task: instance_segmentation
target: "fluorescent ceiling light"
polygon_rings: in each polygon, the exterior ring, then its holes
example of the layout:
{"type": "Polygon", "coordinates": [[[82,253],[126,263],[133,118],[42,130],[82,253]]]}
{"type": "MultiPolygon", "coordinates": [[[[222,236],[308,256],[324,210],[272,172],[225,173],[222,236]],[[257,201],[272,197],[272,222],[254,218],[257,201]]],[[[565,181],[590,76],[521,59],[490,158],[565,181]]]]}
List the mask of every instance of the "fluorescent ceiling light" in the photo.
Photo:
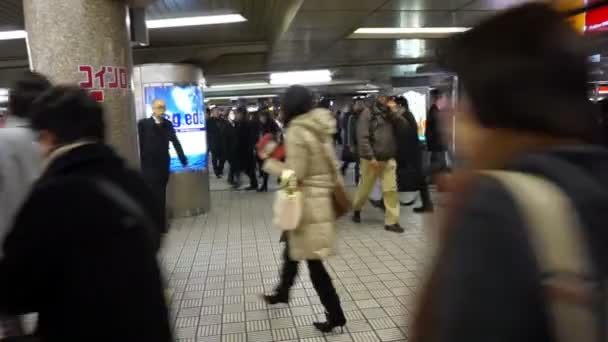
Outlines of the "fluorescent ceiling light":
{"type": "Polygon", "coordinates": [[[0,40],[8,40],[19,39],[23,39],[27,37],[27,35],[26,31],[22,30],[18,30],[14,31],[0,31],[0,40]]]}
{"type": "Polygon", "coordinates": [[[273,85],[282,85],[303,84],[322,83],[331,82],[332,80],[331,72],[326,69],[324,70],[298,71],[290,72],[271,73],[270,77],[270,83],[273,85]]]}
{"type": "Polygon", "coordinates": [[[213,97],[208,97],[205,99],[212,100],[235,100],[239,99],[264,98],[277,97],[280,95],[276,94],[267,94],[263,95],[255,95],[237,96],[233,96],[213,97]]]}
{"type": "Polygon", "coordinates": [[[377,89],[373,89],[369,90],[358,90],[357,93],[377,93],[380,91],[377,89]]]}
{"type": "Polygon", "coordinates": [[[225,15],[216,15],[204,16],[188,17],[174,18],[162,19],[146,20],[147,28],[151,29],[192,26],[220,24],[242,22],[246,21],[248,20],[239,14],[229,14],[225,15]]]}
{"type": "Polygon", "coordinates": [[[270,85],[266,82],[250,82],[252,83],[248,83],[228,84],[223,84],[211,85],[210,84],[209,89],[218,89],[237,88],[244,88],[261,87],[270,85]]]}
{"type": "Polygon", "coordinates": [[[354,31],[348,38],[354,39],[361,38],[378,38],[382,39],[415,38],[443,38],[451,35],[468,31],[471,28],[465,27],[363,27],[354,31]]]}

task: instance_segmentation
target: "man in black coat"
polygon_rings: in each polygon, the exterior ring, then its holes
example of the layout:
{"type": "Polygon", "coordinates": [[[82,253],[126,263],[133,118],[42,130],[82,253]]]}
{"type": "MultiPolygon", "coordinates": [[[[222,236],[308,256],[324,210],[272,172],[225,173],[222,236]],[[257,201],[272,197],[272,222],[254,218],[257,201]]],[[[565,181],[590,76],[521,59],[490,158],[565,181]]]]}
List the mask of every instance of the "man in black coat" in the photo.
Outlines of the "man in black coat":
{"type": "Polygon", "coordinates": [[[423,169],[422,151],[418,134],[418,125],[413,113],[411,113],[407,99],[401,96],[395,99],[399,109],[398,110],[405,121],[397,121],[394,123],[397,135],[401,137],[399,146],[398,167],[397,173],[398,187],[400,192],[412,191],[419,191],[422,205],[413,209],[417,213],[430,212],[434,210],[433,205],[423,169]]]}
{"type": "Polygon", "coordinates": [[[103,143],[104,137],[103,109],[82,90],[74,87],[55,87],[36,101],[31,118],[32,128],[38,133],[47,164],[45,169],[16,218],[14,225],[4,244],[4,255],[0,263],[0,311],[13,314],[39,313],[37,336],[39,341],[114,341],[121,342],[144,341],[168,342],[172,340],[160,269],[156,257],[160,244],[160,231],[164,225],[162,210],[138,172],[128,168],[123,160],[109,147],[103,143]]]}
{"type": "Polygon", "coordinates": [[[448,169],[447,152],[448,151],[447,144],[442,133],[441,110],[445,107],[446,97],[440,89],[433,89],[431,92],[431,100],[432,104],[429,109],[427,116],[426,132],[425,133],[427,148],[430,153],[431,172],[433,173],[445,171],[448,169]]]}
{"type": "Polygon", "coordinates": [[[169,143],[172,143],[184,168],[189,164],[187,158],[178,139],[174,128],[171,122],[164,117],[166,109],[166,103],[162,100],[158,99],[153,102],[152,108],[153,112],[152,117],[140,120],[138,124],[139,141],[140,147],[141,166],[144,178],[153,190],[163,208],[166,208],[166,188],[169,178],[170,164],[169,143]]]}
{"type": "Polygon", "coordinates": [[[226,158],[222,142],[222,127],[223,123],[220,117],[218,108],[214,108],[211,112],[209,120],[207,122],[207,138],[209,150],[211,154],[213,170],[217,178],[221,178],[223,175],[224,166],[226,158]]]}
{"type": "Polygon", "coordinates": [[[255,121],[247,117],[247,112],[245,107],[238,107],[236,115],[236,130],[237,138],[236,157],[237,167],[235,188],[238,188],[241,173],[245,173],[248,177],[250,181],[250,185],[244,190],[257,190],[258,182],[255,172],[255,165],[256,161],[254,152],[257,139],[259,135],[259,124],[255,121]]]}

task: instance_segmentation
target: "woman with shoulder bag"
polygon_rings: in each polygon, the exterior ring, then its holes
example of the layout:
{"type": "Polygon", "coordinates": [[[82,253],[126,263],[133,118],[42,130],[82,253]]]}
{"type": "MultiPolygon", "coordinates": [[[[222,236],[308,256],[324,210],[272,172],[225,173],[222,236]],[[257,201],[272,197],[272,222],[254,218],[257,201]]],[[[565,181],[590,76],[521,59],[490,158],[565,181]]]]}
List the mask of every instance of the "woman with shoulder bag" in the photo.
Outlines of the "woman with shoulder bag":
{"type": "Polygon", "coordinates": [[[314,327],[323,332],[330,332],[336,327],[342,327],[347,323],[339,299],[330,277],[323,264],[323,260],[334,254],[334,247],[337,235],[336,228],[336,216],[342,214],[338,198],[342,189],[342,179],[337,170],[337,163],[333,146],[333,136],[336,131],[336,122],[328,110],[319,108],[313,110],[313,95],[307,88],[300,86],[292,86],[286,91],[283,101],[286,128],[285,141],[286,158],[284,163],[269,157],[261,152],[259,158],[266,159],[263,170],[278,177],[287,169],[297,179],[298,189],[304,197],[301,218],[296,228],[284,232],[286,239],[286,245],[280,283],[273,294],[264,296],[265,301],[269,304],[288,303],[290,289],[294,283],[298,270],[299,261],[307,260],[312,282],[326,311],[327,322],[314,322],[314,327]]]}

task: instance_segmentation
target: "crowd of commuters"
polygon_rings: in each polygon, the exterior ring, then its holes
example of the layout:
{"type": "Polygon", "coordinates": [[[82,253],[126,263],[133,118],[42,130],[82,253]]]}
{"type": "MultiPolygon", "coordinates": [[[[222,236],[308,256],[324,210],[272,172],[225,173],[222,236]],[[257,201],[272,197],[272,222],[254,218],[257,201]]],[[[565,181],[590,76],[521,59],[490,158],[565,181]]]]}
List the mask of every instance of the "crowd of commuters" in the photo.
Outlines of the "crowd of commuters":
{"type": "Polygon", "coordinates": [[[217,178],[223,178],[227,162],[229,169],[227,182],[235,189],[241,189],[241,175],[246,175],[249,181],[249,185],[243,189],[249,191],[267,192],[269,176],[261,169],[261,161],[255,156],[256,145],[263,136],[268,134],[272,135],[274,140],[281,142],[283,133],[282,128],[281,116],[274,114],[266,108],[256,112],[248,112],[245,106],[241,106],[224,111],[217,107],[211,109],[207,122],[208,143],[212,168],[217,178]],[[234,119],[229,118],[231,111],[234,115],[234,119]],[[260,187],[260,178],[262,183],[260,187]]]}
{"type": "MultiPolygon", "coordinates": [[[[410,341],[598,341],[605,337],[608,266],[606,218],[608,210],[608,158],[605,115],[599,115],[588,99],[586,54],[580,39],[561,15],[546,4],[534,3],[510,9],[449,40],[443,65],[458,74],[467,93],[458,109],[459,154],[463,167],[453,170],[441,121],[447,102],[441,91],[432,91],[425,139],[430,156],[430,167],[425,167],[423,147],[418,138],[418,125],[404,98],[379,95],[369,104],[359,100],[340,115],[330,113],[327,100],[316,103],[310,90],[301,86],[289,86],[282,99],[280,119],[266,110],[250,114],[244,106],[235,109],[234,118],[214,108],[208,120],[209,147],[214,173],[221,179],[227,161],[230,168],[228,180],[237,188],[244,173],[250,180],[247,190],[268,191],[268,175],[295,183],[304,197],[301,217],[295,229],[282,232],[285,247],[279,283],[274,292],[263,297],[267,304],[288,303],[301,260],[307,262],[312,283],[326,312],[326,321],[313,323],[319,331],[328,332],[347,323],[338,293],[323,262],[335,253],[338,231],[335,189],[344,187],[343,175],[354,162],[357,190],[353,205],[353,221],[361,222],[361,210],[374,186],[381,186],[386,231],[401,232],[399,191],[419,191],[422,204],[416,212],[433,211],[427,181],[432,173],[452,171],[447,187],[453,200],[448,203],[435,260],[421,292],[409,335],[410,341]],[[265,137],[284,147],[284,155],[269,154],[257,143],[265,137]],[[342,145],[342,166],[338,165],[336,144],[342,145]]],[[[154,117],[139,122],[143,173],[130,169],[106,142],[102,106],[77,87],[53,84],[43,76],[29,71],[11,88],[8,119],[0,132],[0,321],[3,335],[23,335],[19,315],[39,313],[35,341],[173,341],[158,254],[167,225],[163,198],[169,173],[168,148],[172,143],[184,165],[188,164],[170,121],[163,119],[165,104],[161,99],[153,102],[154,117]]]]}

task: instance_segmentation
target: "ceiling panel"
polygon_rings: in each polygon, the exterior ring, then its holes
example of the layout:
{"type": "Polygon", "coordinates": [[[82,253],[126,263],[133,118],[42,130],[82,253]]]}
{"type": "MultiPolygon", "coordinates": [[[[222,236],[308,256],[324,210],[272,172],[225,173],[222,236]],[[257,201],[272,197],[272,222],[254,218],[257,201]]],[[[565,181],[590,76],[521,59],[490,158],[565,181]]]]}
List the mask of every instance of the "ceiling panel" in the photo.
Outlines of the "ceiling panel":
{"type": "Polygon", "coordinates": [[[315,58],[315,62],[331,63],[338,62],[348,62],[372,60],[384,60],[400,58],[418,58],[427,57],[433,55],[435,47],[439,44],[439,40],[404,39],[396,40],[384,39],[380,40],[342,40],[333,45],[331,49],[326,50],[315,58]]]}
{"type": "Polygon", "coordinates": [[[470,3],[473,0],[391,0],[381,9],[388,10],[456,10],[470,3]]]}
{"type": "Polygon", "coordinates": [[[157,18],[161,18],[198,15],[222,13],[242,13],[244,8],[248,7],[247,1],[235,0],[158,0],[148,7],[146,12],[149,18],[155,19],[157,18]]]}
{"type": "Polygon", "coordinates": [[[252,30],[249,23],[245,22],[243,23],[235,23],[223,25],[215,25],[192,27],[150,30],[150,43],[154,46],[170,46],[199,44],[234,43],[238,43],[256,41],[265,39],[263,30],[252,30]]]}
{"type": "Polygon", "coordinates": [[[19,39],[17,40],[12,40],[0,41],[0,61],[4,60],[27,59],[27,49],[26,44],[24,39],[19,39]]]}
{"type": "Polygon", "coordinates": [[[387,0],[306,0],[302,6],[302,10],[344,10],[348,11],[353,10],[373,10],[377,9],[384,4],[387,0]]]}
{"type": "Polygon", "coordinates": [[[22,29],[24,27],[23,18],[23,9],[22,0],[0,0],[0,30],[22,29]]]}
{"type": "Polygon", "coordinates": [[[494,11],[470,11],[459,11],[453,12],[452,17],[452,22],[453,26],[471,27],[477,25],[481,21],[492,16],[497,13],[494,11]]]}
{"type": "Polygon", "coordinates": [[[307,40],[334,40],[339,38],[345,33],[339,29],[332,30],[328,29],[292,29],[285,33],[281,38],[284,40],[306,41],[307,40]]]}
{"type": "Polygon", "coordinates": [[[464,8],[470,10],[502,10],[507,8],[524,4],[530,2],[537,2],[533,0],[475,0],[469,5],[464,8]]]}
{"type": "Polygon", "coordinates": [[[366,11],[299,11],[292,24],[292,29],[315,29],[338,28],[355,25],[361,21],[370,12],[366,11]]]}

